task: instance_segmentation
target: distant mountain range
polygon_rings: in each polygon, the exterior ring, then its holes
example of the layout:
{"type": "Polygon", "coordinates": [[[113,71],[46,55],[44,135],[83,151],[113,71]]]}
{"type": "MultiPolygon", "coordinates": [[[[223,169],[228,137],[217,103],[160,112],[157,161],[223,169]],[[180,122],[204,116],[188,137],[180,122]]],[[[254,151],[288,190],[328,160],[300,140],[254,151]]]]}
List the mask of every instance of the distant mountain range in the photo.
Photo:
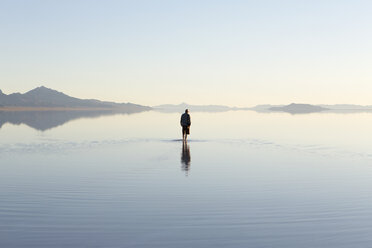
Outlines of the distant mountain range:
{"type": "Polygon", "coordinates": [[[152,109],[150,107],[129,103],[119,103],[95,100],[93,99],[88,99],[88,100],[76,98],[69,96],[61,92],[41,86],[23,94],[19,93],[15,93],[7,95],[0,90],[0,108],[13,107],[40,108],[54,108],[77,109],[98,109],[102,110],[106,109],[111,111],[114,110],[128,112],[138,112],[150,110],[152,109]]]}
{"type": "Polygon", "coordinates": [[[264,113],[275,112],[285,112],[293,114],[302,114],[319,112],[334,113],[347,113],[368,112],[372,112],[372,106],[367,105],[367,106],[348,104],[323,105],[300,104],[296,103],[292,103],[288,105],[258,105],[250,109],[255,111],[264,113]]]}
{"type": "MultiPolygon", "coordinates": [[[[69,96],[61,92],[41,86],[22,94],[21,93],[5,94],[0,90],[0,111],[10,111],[15,110],[19,111],[34,110],[32,111],[50,110],[67,111],[71,110],[78,111],[107,111],[111,113],[134,113],[151,110],[163,112],[176,112],[180,113],[189,108],[191,112],[223,112],[235,110],[252,110],[258,112],[285,112],[293,114],[298,114],[320,112],[344,113],[367,112],[372,112],[372,105],[367,106],[347,104],[325,105],[317,105],[293,103],[286,105],[258,105],[254,107],[248,108],[231,107],[222,105],[194,105],[183,103],[177,105],[173,104],[165,104],[151,107],[130,103],[119,103],[89,99],[81,99],[69,96]]],[[[87,116],[87,112],[84,112],[83,116],[87,116]]],[[[77,119],[77,116],[72,117],[77,119]]]]}
{"type": "Polygon", "coordinates": [[[154,105],[153,110],[161,112],[167,112],[171,113],[173,112],[182,113],[185,109],[189,109],[191,113],[192,112],[222,112],[238,110],[251,110],[262,113],[279,112],[284,112],[294,114],[303,114],[320,112],[333,113],[349,113],[368,112],[372,112],[372,106],[367,106],[347,104],[324,105],[316,105],[297,103],[292,103],[288,105],[272,105],[268,104],[262,105],[258,105],[254,107],[246,108],[232,107],[221,105],[193,105],[185,103],[182,103],[177,105],[171,104],[166,104],[155,106],[154,105]]]}
{"type": "Polygon", "coordinates": [[[192,112],[224,112],[234,110],[248,110],[248,108],[242,108],[232,107],[221,105],[191,105],[186,103],[182,103],[177,105],[171,104],[166,104],[155,106],[153,108],[154,110],[162,112],[184,112],[186,108],[187,109],[188,109],[192,112]]]}

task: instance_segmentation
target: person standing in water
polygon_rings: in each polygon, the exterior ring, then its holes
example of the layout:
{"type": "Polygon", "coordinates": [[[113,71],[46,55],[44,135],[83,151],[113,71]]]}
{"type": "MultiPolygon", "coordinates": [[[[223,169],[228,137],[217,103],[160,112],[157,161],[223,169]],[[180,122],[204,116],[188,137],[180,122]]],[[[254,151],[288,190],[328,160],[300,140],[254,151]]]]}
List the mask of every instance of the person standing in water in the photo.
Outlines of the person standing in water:
{"type": "Polygon", "coordinates": [[[180,123],[182,127],[182,132],[183,142],[186,142],[187,140],[187,135],[189,135],[189,133],[191,122],[190,115],[188,113],[188,108],[187,110],[186,108],[185,113],[182,114],[181,117],[180,123]]]}

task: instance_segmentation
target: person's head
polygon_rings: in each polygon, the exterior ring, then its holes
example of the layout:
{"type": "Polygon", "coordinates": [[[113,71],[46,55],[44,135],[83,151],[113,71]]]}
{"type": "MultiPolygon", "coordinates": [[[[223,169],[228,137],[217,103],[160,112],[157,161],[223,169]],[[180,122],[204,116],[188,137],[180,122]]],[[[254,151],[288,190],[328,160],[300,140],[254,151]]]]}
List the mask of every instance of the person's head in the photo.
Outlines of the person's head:
{"type": "Polygon", "coordinates": [[[188,113],[189,112],[187,108],[185,111],[185,113],[188,113]]]}

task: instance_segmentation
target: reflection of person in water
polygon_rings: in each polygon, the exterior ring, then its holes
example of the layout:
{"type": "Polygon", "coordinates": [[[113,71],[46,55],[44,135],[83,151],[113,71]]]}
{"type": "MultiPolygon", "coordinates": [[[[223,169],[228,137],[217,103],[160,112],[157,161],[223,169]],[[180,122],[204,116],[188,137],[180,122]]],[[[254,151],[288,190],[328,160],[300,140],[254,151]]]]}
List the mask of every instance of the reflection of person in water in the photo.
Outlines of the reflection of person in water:
{"type": "Polygon", "coordinates": [[[187,173],[190,169],[191,158],[190,155],[190,150],[188,144],[184,142],[182,146],[181,162],[182,166],[182,170],[185,171],[187,176],[187,173]]]}
{"type": "Polygon", "coordinates": [[[188,109],[186,109],[184,114],[182,114],[180,121],[181,127],[182,125],[182,133],[183,141],[186,142],[187,140],[187,135],[189,135],[189,133],[191,122],[190,115],[188,113],[188,109]]]}

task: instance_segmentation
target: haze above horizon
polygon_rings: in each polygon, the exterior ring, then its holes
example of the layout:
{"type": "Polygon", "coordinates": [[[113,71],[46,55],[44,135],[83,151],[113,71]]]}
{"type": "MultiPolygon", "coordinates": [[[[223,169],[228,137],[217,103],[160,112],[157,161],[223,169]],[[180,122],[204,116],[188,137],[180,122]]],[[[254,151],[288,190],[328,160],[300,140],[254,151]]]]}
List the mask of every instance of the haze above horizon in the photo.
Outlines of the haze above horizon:
{"type": "Polygon", "coordinates": [[[119,1],[10,1],[4,0],[0,12],[1,58],[0,88],[4,93],[25,92],[42,85],[76,97],[121,102],[130,102],[152,106],[165,103],[219,104],[242,107],[268,103],[275,104],[298,102],[313,104],[349,103],[371,105],[370,94],[372,90],[372,48],[371,15],[372,5],[370,1],[258,1],[119,1]]]}

